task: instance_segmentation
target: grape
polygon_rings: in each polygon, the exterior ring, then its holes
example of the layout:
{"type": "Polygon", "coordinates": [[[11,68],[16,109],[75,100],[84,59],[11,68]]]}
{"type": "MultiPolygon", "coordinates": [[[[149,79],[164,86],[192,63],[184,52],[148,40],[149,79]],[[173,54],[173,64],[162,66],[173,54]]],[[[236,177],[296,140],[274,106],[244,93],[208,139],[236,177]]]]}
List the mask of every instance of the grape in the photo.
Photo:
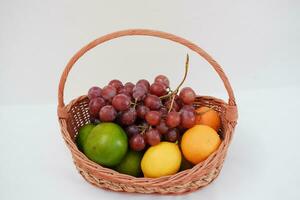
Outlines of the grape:
{"type": "Polygon", "coordinates": [[[118,90],[118,94],[123,94],[129,97],[131,97],[131,94],[126,91],[125,87],[123,87],[118,90]]]}
{"type": "Polygon", "coordinates": [[[145,116],[145,118],[149,125],[150,125],[154,126],[159,124],[161,119],[161,115],[160,112],[156,111],[149,111],[145,116]]]}
{"type": "Polygon", "coordinates": [[[179,133],[178,129],[174,128],[176,129],[172,129],[168,131],[169,132],[164,135],[165,136],[165,140],[169,141],[170,142],[176,142],[179,138],[179,133]]]}
{"type": "Polygon", "coordinates": [[[125,91],[131,95],[132,95],[133,90],[134,86],[134,84],[130,82],[127,82],[124,86],[125,91]]]}
{"type": "Polygon", "coordinates": [[[183,102],[185,104],[189,105],[193,103],[195,101],[196,95],[192,88],[188,87],[184,87],[186,88],[183,88],[180,92],[179,96],[183,102]]]}
{"type": "Polygon", "coordinates": [[[181,126],[184,128],[190,128],[194,126],[195,124],[196,119],[195,117],[195,113],[190,111],[184,110],[181,113],[181,126]]]}
{"type": "MultiPolygon", "coordinates": [[[[174,101],[172,107],[171,111],[175,111],[178,112],[180,108],[179,107],[176,101],[174,101]]],[[[172,100],[169,100],[164,103],[164,104],[169,111],[171,104],[172,100]]]]}
{"type": "Polygon", "coordinates": [[[175,100],[179,108],[179,109],[183,106],[184,106],[183,102],[180,98],[179,95],[176,94],[175,96],[175,100]]]}
{"type": "Polygon", "coordinates": [[[164,120],[161,120],[161,121],[157,127],[156,125],[156,129],[161,133],[159,134],[166,134],[168,132],[169,128],[166,124],[164,120]]]}
{"type": "Polygon", "coordinates": [[[125,125],[130,125],[134,123],[136,119],[137,114],[135,109],[131,108],[130,109],[122,113],[120,119],[122,124],[125,125]]]}
{"type": "Polygon", "coordinates": [[[116,88],[117,91],[119,91],[123,86],[122,82],[116,79],[112,80],[111,80],[108,85],[110,85],[116,88]]]}
{"type": "Polygon", "coordinates": [[[160,143],[161,140],[160,135],[158,130],[154,129],[152,129],[148,130],[145,134],[147,143],[152,146],[157,145],[159,143],[160,143]]]}
{"type": "Polygon", "coordinates": [[[143,79],[139,80],[136,84],[137,85],[143,85],[145,87],[146,91],[148,91],[150,86],[150,84],[147,80],[143,79]]]}
{"type": "Polygon", "coordinates": [[[135,151],[140,151],[144,149],[146,145],[145,141],[142,135],[138,134],[137,134],[133,136],[132,136],[129,141],[130,148],[135,151]]]}
{"type": "Polygon", "coordinates": [[[144,119],[146,114],[146,113],[150,111],[150,109],[144,105],[138,105],[136,109],[137,112],[137,116],[142,119],[144,119]]]}
{"type": "Polygon", "coordinates": [[[159,110],[162,105],[162,103],[159,97],[158,97],[154,95],[147,95],[147,96],[144,100],[144,105],[151,109],[152,110],[159,110]]]}
{"type": "Polygon", "coordinates": [[[146,148],[147,146],[147,138],[145,133],[143,134],[142,135],[146,144],[146,148]]]}
{"type": "Polygon", "coordinates": [[[127,95],[123,94],[119,94],[117,95],[113,98],[112,103],[113,107],[118,111],[124,111],[128,109],[129,109],[130,105],[131,102],[129,97],[127,95]]]}
{"type": "Polygon", "coordinates": [[[89,105],[89,112],[92,117],[97,118],[98,118],[100,109],[104,106],[105,106],[105,100],[103,98],[99,97],[95,98],[94,98],[90,100],[89,105]]]}
{"type": "Polygon", "coordinates": [[[166,76],[162,75],[158,75],[155,79],[156,84],[157,83],[160,83],[164,85],[166,86],[164,87],[169,87],[169,80],[166,76]]]}
{"type": "Polygon", "coordinates": [[[137,84],[134,86],[137,86],[143,88],[144,91],[145,89],[145,93],[148,93],[148,88],[143,84],[137,84]]]}
{"type": "Polygon", "coordinates": [[[161,107],[159,111],[160,111],[162,118],[165,118],[166,117],[168,113],[168,109],[165,107],[161,107]]]}
{"type": "Polygon", "coordinates": [[[150,93],[160,97],[161,96],[165,95],[167,93],[166,88],[166,86],[160,83],[154,82],[156,83],[151,84],[150,89],[150,93]]]}
{"type": "Polygon", "coordinates": [[[139,130],[138,126],[135,125],[131,125],[126,128],[126,132],[129,138],[130,138],[135,135],[138,134],[139,134],[140,131],[139,130]]]}
{"type": "Polygon", "coordinates": [[[191,105],[185,105],[181,108],[180,112],[184,111],[184,110],[188,111],[195,112],[195,108],[191,105]]]}
{"type": "MultiPolygon", "coordinates": [[[[95,117],[91,117],[91,120],[90,118],[91,123],[95,124],[96,125],[100,123],[100,120],[99,119],[95,117]]],[[[98,116],[97,115],[97,117],[98,117],[98,116]]]]}
{"type": "Polygon", "coordinates": [[[102,89],[96,86],[95,86],[91,88],[90,88],[88,92],[88,97],[90,100],[97,97],[101,97],[101,95],[102,89]]]}
{"type": "Polygon", "coordinates": [[[99,115],[100,121],[105,122],[110,122],[114,121],[117,115],[117,113],[113,106],[109,105],[105,105],[107,106],[102,107],[99,113],[99,115]]]}
{"type": "Polygon", "coordinates": [[[135,100],[139,101],[145,98],[147,92],[145,88],[144,87],[140,85],[136,85],[133,89],[133,95],[132,95],[135,100]]]}
{"type": "Polygon", "coordinates": [[[116,88],[110,85],[106,86],[102,89],[102,94],[101,94],[104,99],[109,101],[113,99],[112,98],[117,94],[117,92],[116,88]]]}
{"type": "Polygon", "coordinates": [[[169,112],[166,119],[166,123],[168,127],[173,128],[177,127],[180,123],[181,121],[180,114],[181,113],[177,112],[171,111],[173,112],[169,112]]]}

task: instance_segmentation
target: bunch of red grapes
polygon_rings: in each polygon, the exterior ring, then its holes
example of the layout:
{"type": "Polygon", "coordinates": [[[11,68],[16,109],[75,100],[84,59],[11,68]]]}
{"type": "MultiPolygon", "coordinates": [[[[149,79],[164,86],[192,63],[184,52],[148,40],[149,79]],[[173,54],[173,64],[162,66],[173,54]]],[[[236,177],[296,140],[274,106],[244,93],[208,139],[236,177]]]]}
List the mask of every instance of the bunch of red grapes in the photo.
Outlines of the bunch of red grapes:
{"type": "Polygon", "coordinates": [[[188,87],[182,88],[179,93],[179,87],[174,92],[170,88],[169,79],[163,75],[158,75],[151,85],[146,79],[139,80],[135,85],[128,81],[124,86],[120,80],[111,80],[108,85],[102,88],[97,87],[93,87],[88,91],[89,105],[89,112],[94,122],[114,122],[122,126],[128,135],[130,148],[135,151],[140,151],[146,148],[147,144],[151,146],[158,144],[163,140],[171,142],[175,142],[179,140],[182,133],[187,129],[192,127],[195,123],[195,110],[192,104],[195,101],[196,95],[192,88],[188,87]]]}

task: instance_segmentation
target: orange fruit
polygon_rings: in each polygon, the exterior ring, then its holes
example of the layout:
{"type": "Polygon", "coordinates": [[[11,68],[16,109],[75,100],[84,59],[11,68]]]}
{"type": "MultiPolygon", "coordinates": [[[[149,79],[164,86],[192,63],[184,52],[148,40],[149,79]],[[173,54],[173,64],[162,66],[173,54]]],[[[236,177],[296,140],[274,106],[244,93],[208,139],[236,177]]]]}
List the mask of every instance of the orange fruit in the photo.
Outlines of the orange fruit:
{"type": "Polygon", "coordinates": [[[190,162],[194,164],[196,164],[204,160],[215,151],[216,151],[219,146],[221,142],[221,140],[217,132],[212,128],[208,126],[204,125],[195,125],[195,126],[187,130],[183,135],[181,142],[181,146],[182,152],[185,158],[190,162]]]}
{"type": "Polygon", "coordinates": [[[220,117],[217,111],[216,111],[211,108],[203,106],[197,109],[196,110],[196,124],[202,125],[206,125],[209,126],[217,131],[219,130],[221,126],[221,122],[220,117]]]}

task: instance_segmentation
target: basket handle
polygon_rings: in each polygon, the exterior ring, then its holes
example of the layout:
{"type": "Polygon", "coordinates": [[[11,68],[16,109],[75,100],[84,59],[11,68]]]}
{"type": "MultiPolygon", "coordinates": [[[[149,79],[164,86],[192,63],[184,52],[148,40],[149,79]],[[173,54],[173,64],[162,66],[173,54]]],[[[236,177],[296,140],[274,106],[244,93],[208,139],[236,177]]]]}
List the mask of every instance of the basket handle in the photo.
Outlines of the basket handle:
{"type": "Polygon", "coordinates": [[[226,75],[220,65],[207,53],[202,49],[195,44],[185,39],[175,35],[161,31],[145,29],[127,29],[129,30],[124,30],[111,33],[98,38],[88,44],[78,51],[70,60],[64,70],[61,76],[59,84],[58,97],[58,109],[63,109],[65,105],[64,102],[64,91],[65,83],[67,79],[69,73],[76,61],[87,52],[98,45],[113,39],[125,36],[129,36],[140,35],[156,37],[165,39],[173,41],[183,45],[187,47],[193,51],[197,53],[207,61],[215,70],[218,74],[220,78],[221,78],[226,89],[229,97],[228,104],[231,106],[236,106],[234,94],[232,88],[228,79],[226,75]]]}

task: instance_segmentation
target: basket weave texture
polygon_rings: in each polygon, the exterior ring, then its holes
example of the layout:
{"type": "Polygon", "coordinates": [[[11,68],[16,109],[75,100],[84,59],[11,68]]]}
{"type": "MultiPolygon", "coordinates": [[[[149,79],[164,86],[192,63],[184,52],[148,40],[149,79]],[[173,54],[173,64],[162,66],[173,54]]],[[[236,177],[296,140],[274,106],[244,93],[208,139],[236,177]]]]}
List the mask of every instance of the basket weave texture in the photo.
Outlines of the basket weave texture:
{"type": "Polygon", "coordinates": [[[185,39],[172,34],[154,30],[140,29],[130,29],[115,32],[103,36],[91,42],[78,51],[71,59],[64,70],[60,80],[58,94],[58,117],[62,135],[71,153],[75,165],[80,174],[89,182],[97,187],[117,191],[127,192],[146,193],[173,194],[180,194],[196,190],[211,183],[219,174],[223,164],[237,122],[238,114],[233,91],[227,77],[219,64],[201,48],[189,41],[185,39]],[[139,35],[157,37],[173,41],[181,44],[193,51],[197,53],[207,61],[216,71],[222,80],[227,91],[229,98],[228,103],[216,98],[207,96],[198,96],[194,104],[195,108],[203,105],[211,107],[220,113],[222,124],[222,130],[221,132],[222,142],[217,151],[210,155],[207,159],[191,168],[177,173],[173,175],[156,178],[137,178],[125,174],[121,174],[109,168],[103,167],[87,158],[77,147],[74,141],[75,137],[78,132],[79,128],[85,124],[90,122],[90,116],[88,110],[88,105],[89,101],[86,95],[78,97],[65,106],[64,101],[64,87],[69,73],[76,61],[88,51],[100,44],[113,39],[125,36],[137,36],[139,35]]]}

